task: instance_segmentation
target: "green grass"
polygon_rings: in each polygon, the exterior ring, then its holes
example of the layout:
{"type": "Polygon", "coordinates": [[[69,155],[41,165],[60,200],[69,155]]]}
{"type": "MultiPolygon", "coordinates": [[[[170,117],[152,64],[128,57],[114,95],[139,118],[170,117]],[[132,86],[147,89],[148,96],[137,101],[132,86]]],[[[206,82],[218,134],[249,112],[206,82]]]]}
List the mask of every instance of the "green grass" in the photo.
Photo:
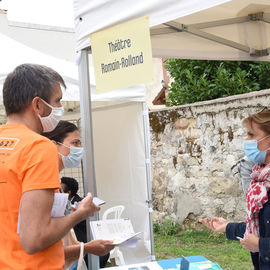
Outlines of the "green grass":
{"type": "Polygon", "coordinates": [[[214,233],[207,230],[188,230],[186,231],[182,231],[175,235],[162,235],[155,232],[154,239],[155,251],[156,259],[159,260],[179,257],[182,255],[184,256],[201,255],[214,262],[218,262],[221,267],[225,270],[253,270],[250,254],[247,250],[242,248],[241,244],[237,241],[233,241],[227,240],[224,233],[214,233]]]}

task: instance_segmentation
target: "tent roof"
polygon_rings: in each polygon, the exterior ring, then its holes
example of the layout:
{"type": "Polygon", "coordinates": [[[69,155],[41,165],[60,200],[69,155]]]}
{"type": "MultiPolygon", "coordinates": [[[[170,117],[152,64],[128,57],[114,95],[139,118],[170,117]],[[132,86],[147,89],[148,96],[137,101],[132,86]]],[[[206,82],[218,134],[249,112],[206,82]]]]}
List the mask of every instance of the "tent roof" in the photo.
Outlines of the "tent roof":
{"type": "MultiPolygon", "coordinates": [[[[76,50],[78,51],[90,45],[89,34],[109,26],[143,16],[148,15],[150,20],[150,26],[154,26],[181,17],[230,1],[231,0],[170,0],[166,1],[160,0],[139,0],[135,1],[117,0],[93,0],[90,2],[87,0],[74,0],[75,27],[76,41],[76,50]]],[[[35,31],[39,38],[30,42],[40,51],[49,50],[52,44],[48,44],[48,49],[44,49],[39,41],[44,39],[49,36],[48,30],[58,31],[58,35],[62,38],[61,39],[54,35],[53,39],[65,50],[65,45],[70,46],[74,45],[71,34],[74,30],[74,22],[72,14],[72,0],[42,0],[38,1],[34,0],[10,0],[8,3],[8,17],[9,25],[25,27],[28,31],[15,29],[12,31],[16,31],[12,37],[17,39],[17,36],[23,33],[23,35],[31,33],[31,28],[35,29],[35,31]]],[[[20,37],[20,42],[28,42],[20,37]]],[[[52,49],[49,53],[53,55],[52,49]]],[[[59,51],[59,56],[63,53],[59,51]]]]}
{"type": "MultiPolygon", "coordinates": [[[[75,62],[76,57],[75,46],[75,38],[74,31],[72,32],[61,31],[57,28],[46,25],[38,25],[33,23],[28,25],[28,24],[21,22],[21,24],[18,22],[9,20],[9,15],[9,14],[13,14],[12,10],[13,5],[9,5],[17,2],[19,3],[24,2],[23,0],[19,1],[10,0],[4,7],[0,5],[0,9],[3,8],[7,8],[8,10],[6,15],[5,12],[0,13],[0,33],[1,33],[27,46],[49,55],[66,60],[75,62]]],[[[34,14],[37,12],[33,11],[32,6],[26,6],[27,2],[22,9],[18,9],[14,8],[15,11],[21,11],[21,14],[28,14],[29,10],[34,14]]],[[[46,15],[48,22],[52,16],[48,16],[48,13],[44,13],[41,8],[37,10],[46,15]]],[[[16,18],[15,14],[10,17],[14,19],[16,18]]],[[[18,20],[22,20],[21,16],[18,16],[18,20]]],[[[31,17],[32,16],[28,16],[28,22],[31,17]]],[[[71,21],[73,18],[71,14],[71,21]]],[[[34,1],[37,2],[42,2],[40,1],[34,1]]],[[[60,12],[59,10],[56,11],[60,12]]]]}
{"type": "Polygon", "coordinates": [[[231,0],[171,0],[167,1],[159,0],[152,0],[148,1],[142,0],[133,1],[119,0],[103,0],[102,3],[98,0],[91,1],[90,5],[88,0],[74,0],[75,29],[76,37],[76,49],[79,50],[90,46],[89,34],[99,30],[119,23],[137,18],[143,16],[149,16],[149,23],[151,27],[157,25],[206,9],[229,1],[231,0]]]}
{"type": "Polygon", "coordinates": [[[11,25],[17,25],[22,27],[24,26],[30,28],[39,28],[43,24],[42,29],[63,31],[64,32],[74,32],[73,9],[73,0],[38,0],[40,1],[32,0],[8,0],[9,2],[7,5],[8,14],[8,18],[11,25]]]}
{"type": "Polygon", "coordinates": [[[159,57],[174,57],[190,59],[212,59],[235,60],[270,60],[269,53],[270,49],[270,5],[269,0],[257,0],[205,1],[189,0],[175,1],[148,1],[140,0],[133,2],[122,0],[110,0],[104,1],[101,5],[99,0],[93,1],[89,4],[87,0],[74,0],[75,20],[76,46],[78,50],[86,47],[90,45],[89,34],[106,27],[141,16],[149,15],[150,20],[153,55],[159,57]]]}
{"type": "MultiPolygon", "coordinates": [[[[17,66],[24,63],[31,63],[40,64],[48,66],[52,68],[61,74],[66,82],[68,88],[63,93],[63,100],[70,101],[75,101],[79,100],[79,92],[77,75],[78,71],[76,65],[70,62],[58,59],[49,55],[44,54],[38,51],[32,49],[0,33],[1,46],[0,55],[0,59],[1,63],[0,68],[0,85],[1,89],[6,76],[10,72],[17,66]]],[[[2,92],[0,93],[0,99],[2,99],[2,92]]]]}
{"type": "Polygon", "coordinates": [[[58,57],[70,60],[64,52],[69,45],[69,50],[80,50],[90,46],[89,34],[109,26],[133,19],[142,16],[148,15],[150,19],[152,48],[154,57],[174,57],[190,59],[244,60],[262,60],[269,61],[270,41],[270,5],[269,0],[173,0],[166,1],[160,0],[151,0],[147,1],[141,0],[134,1],[118,0],[91,0],[74,0],[76,46],[73,33],[74,22],[72,16],[72,0],[46,0],[41,1],[31,0],[11,0],[7,3],[9,24],[28,28],[23,31],[14,27],[13,32],[9,30],[9,36],[29,46],[26,41],[31,39],[31,46],[41,51],[54,55],[54,48],[63,48],[58,50],[58,57]],[[30,35],[31,31],[33,27],[38,38],[34,39],[24,38],[25,34],[30,35]],[[42,46],[49,36],[53,37],[53,42],[47,43],[48,46],[42,46]],[[49,34],[50,30],[58,31],[57,35],[49,34]]]}
{"type": "Polygon", "coordinates": [[[270,2],[267,0],[232,0],[230,2],[183,17],[168,23],[151,28],[151,38],[153,50],[153,55],[157,56],[181,58],[192,59],[196,58],[203,59],[240,60],[262,60],[269,61],[270,35],[270,2]]]}

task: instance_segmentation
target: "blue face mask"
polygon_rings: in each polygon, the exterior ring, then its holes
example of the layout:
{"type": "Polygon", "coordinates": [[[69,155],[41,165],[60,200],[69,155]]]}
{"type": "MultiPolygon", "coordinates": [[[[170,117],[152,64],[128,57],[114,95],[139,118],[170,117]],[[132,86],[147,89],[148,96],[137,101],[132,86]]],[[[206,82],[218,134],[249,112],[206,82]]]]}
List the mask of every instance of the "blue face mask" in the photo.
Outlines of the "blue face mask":
{"type": "Polygon", "coordinates": [[[59,154],[61,155],[64,168],[75,168],[79,166],[81,162],[83,155],[84,151],[82,147],[77,147],[71,146],[69,147],[62,144],[64,146],[70,148],[70,153],[66,156],[65,156],[60,153],[59,154]]]}
{"type": "Polygon", "coordinates": [[[265,163],[266,153],[269,149],[269,148],[264,151],[259,150],[258,147],[258,142],[265,139],[266,138],[270,136],[270,135],[259,140],[260,141],[255,140],[246,140],[244,143],[244,150],[245,154],[250,161],[257,163],[265,163]]]}

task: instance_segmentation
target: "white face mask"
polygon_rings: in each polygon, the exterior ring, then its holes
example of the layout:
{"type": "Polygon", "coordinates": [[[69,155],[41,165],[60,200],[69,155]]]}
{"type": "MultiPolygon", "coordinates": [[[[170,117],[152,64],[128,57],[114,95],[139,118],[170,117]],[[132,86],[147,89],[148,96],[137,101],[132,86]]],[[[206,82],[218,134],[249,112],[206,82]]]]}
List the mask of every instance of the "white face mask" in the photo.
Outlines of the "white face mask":
{"type": "Polygon", "coordinates": [[[43,132],[49,132],[55,129],[55,128],[61,119],[64,113],[64,108],[62,107],[54,107],[52,106],[42,99],[42,100],[46,105],[52,109],[50,114],[47,116],[43,117],[39,115],[38,115],[41,121],[41,123],[43,128],[43,132]]]}
{"type": "Polygon", "coordinates": [[[58,143],[70,149],[70,153],[66,156],[62,155],[64,154],[58,153],[61,155],[64,168],[75,168],[79,166],[81,162],[83,155],[83,151],[84,153],[83,147],[77,147],[71,146],[69,147],[61,143],[58,143]]]}

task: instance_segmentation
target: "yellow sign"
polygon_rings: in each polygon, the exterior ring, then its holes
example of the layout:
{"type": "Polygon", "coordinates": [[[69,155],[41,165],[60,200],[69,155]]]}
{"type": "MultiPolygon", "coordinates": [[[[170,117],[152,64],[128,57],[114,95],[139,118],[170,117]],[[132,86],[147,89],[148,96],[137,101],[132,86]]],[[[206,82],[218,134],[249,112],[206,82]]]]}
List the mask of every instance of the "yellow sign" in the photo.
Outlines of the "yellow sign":
{"type": "Polygon", "coordinates": [[[153,80],[153,68],[151,44],[150,39],[149,22],[148,17],[141,17],[141,18],[111,27],[92,34],[90,36],[96,83],[96,91],[100,93],[116,89],[132,86],[143,83],[149,82],[153,80]]]}

